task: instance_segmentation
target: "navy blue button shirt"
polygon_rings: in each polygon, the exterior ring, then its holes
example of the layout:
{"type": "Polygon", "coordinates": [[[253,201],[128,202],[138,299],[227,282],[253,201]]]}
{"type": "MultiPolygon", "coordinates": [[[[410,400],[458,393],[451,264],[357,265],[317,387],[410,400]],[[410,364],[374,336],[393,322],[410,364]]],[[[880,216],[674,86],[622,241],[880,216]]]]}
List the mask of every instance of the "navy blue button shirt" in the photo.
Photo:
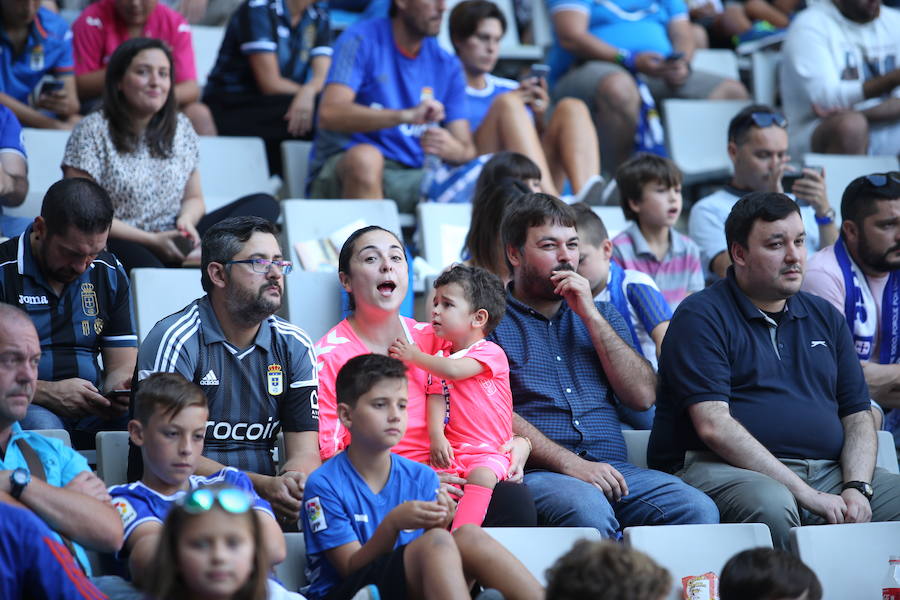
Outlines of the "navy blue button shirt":
{"type": "Polygon", "coordinates": [[[697,435],[687,410],[690,405],[706,401],[728,402],[731,415],[776,457],[838,460],[843,446],[843,428],[840,418],[869,408],[869,394],[845,318],[824,299],[801,291],[787,300],[786,311],[778,325],[763,314],[738,287],[731,268],[726,278],[684,300],[674,314],[664,341],[660,358],[657,406],[647,457],[651,467],[673,472],[682,467],[685,450],[709,450],[697,435]]]}
{"type": "MultiPolygon", "coordinates": [[[[560,310],[550,320],[513,297],[510,287],[507,291],[507,309],[504,317],[489,338],[503,348],[509,358],[511,387],[515,411],[557,444],[587,459],[605,462],[626,460],[627,454],[615,406],[617,402],[586,327],[579,317],[563,302],[560,310]]],[[[631,346],[629,329],[618,311],[610,303],[596,302],[597,308],[622,339],[631,346]]]]}

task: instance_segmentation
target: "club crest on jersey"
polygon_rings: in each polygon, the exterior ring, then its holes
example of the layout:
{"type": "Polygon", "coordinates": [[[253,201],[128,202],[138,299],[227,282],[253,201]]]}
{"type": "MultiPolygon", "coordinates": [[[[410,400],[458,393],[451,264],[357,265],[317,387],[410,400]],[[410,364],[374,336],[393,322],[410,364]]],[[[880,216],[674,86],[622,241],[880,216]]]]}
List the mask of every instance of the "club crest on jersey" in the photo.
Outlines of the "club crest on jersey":
{"type": "Polygon", "coordinates": [[[81,286],[81,298],[84,315],[90,317],[96,317],[98,314],[98,310],[97,297],[92,283],[83,283],[81,286]]]}
{"type": "Polygon", "coordinates": [[[270,395],[276,396],[282,394],[283,390],[283,375],[284,377],[282,366],[278,364],[273,364],[268,366],[267,371],[267,388],[270,395]]]}

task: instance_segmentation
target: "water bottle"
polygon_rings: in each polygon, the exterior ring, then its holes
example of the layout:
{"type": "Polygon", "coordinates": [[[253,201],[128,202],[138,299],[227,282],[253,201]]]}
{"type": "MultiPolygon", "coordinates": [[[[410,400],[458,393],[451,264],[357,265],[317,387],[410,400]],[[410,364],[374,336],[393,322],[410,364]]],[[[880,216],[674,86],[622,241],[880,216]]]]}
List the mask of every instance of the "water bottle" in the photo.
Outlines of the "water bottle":
{"type": "MultiPolygon", "coordinates": [[[[429,192],[437,172],[440,168],[442,163],[441,157],[435,154],[426,153],[424,156],[423,167],[424,174],[421,183],[420,192],[421,200],[427,201],[429,192]]],[[[433,89],[427,86],[422,88],[420,96],[420,102],[434,98],[433,89]]],[[[426,123],[426,128],[438,127],[440,125],[435,122],[426,123]]]]}
{"type": "Polygon", "coordinates": [[[886,577],[884,580],[882,588],[882,600],[900,600],[900,556],[891,556],[889,560],[889,569],[886,577]]]}

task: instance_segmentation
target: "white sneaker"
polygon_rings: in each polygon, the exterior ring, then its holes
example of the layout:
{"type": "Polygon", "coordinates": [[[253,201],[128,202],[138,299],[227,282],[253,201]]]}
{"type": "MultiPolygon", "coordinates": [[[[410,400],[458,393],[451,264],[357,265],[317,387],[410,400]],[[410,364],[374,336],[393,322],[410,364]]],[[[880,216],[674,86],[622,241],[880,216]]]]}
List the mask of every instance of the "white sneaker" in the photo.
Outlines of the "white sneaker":
{"type": "Polygon", "coordinates": [[[574,202],[583,202],[592,206],[601,205],[602,201],[604,188],[606,187],[606,183],[602,175],[594,175],[586,182],[578,193],[574,197],[574,202]]]}
{"type": "Polygon", "coordinates": [[[378,588],[374,584],[370,584],[362,588],[353,596],[351,600],[380,600],[380,594],[378,588]]]}

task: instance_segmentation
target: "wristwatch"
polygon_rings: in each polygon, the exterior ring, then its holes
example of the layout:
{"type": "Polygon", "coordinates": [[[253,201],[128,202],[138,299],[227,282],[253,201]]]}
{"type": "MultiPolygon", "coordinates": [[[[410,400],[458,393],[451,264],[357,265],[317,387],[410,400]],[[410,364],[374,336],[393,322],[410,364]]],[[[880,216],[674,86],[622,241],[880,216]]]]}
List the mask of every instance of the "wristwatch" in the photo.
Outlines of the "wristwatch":
{"type": "Polygon", "coordinates": [[[874,491],[873,487],[870,483],[861,481],[850,481],[843,484],[842,491],[849,489],[855,489],[867,498],[870,502],[874,495],[874,491]]]}
{"type": "Polygon", "coordinates": [[[10,475],[10,483],[11,485],[10,494],[13,498],[18,500],[26,487],[31,482],[31,474],[27,469],[20,467],[12,471],[10,475]]]}
{"type": "Polygon", "coordinates": [[[836,216],[836,212],[833,208],[829,208],[822,217],[815,215],[815,220],[818,225],[828,225],[834,222],[836,216]]]}

